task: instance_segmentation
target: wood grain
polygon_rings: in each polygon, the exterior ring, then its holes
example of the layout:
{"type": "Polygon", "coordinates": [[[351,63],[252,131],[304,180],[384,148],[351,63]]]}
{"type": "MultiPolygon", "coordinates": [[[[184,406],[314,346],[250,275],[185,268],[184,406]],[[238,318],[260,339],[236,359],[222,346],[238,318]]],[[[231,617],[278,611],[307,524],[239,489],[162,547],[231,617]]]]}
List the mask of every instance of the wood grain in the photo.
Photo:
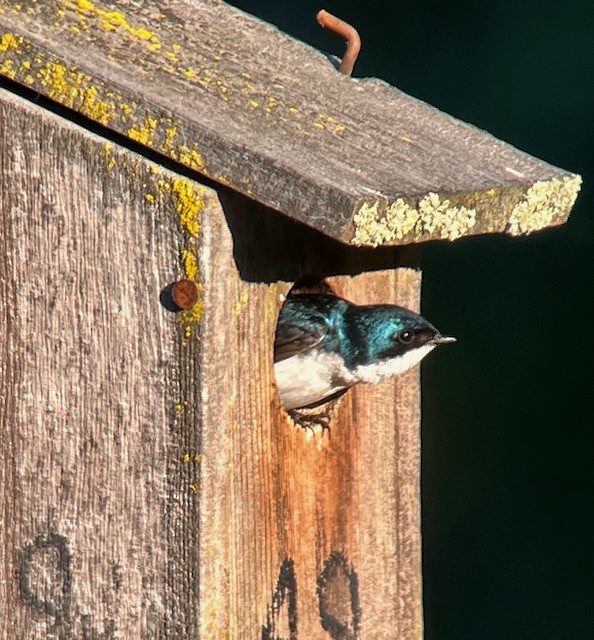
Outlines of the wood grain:
{"type": "MultiPolygon", "coordinates": [[[[295,426],[283,411],[273,385],[272,346],[278,310],[288,284],[266,285],[240,280],[232,256],[230,232],[210,215],[203,228],[207,259],[201,267],[206,289],[214,293],[208,300],[203,328],[203,375],[215,384],[203,388],[203,440],[201,517],[204,578],[201,582],[201,605],[210,617],[202,621],[203,629],[242,638],[242,630],[262,627],[263,638],[345,638],[394,638],[418,638],[422,637],[419,496],[419,400],[418,369],[388,384],[359,388],[346,394],[333,411],[330,437],[295,426]],[[221,354],[237,354],[236,368],[222,366],[221,354]]],[[[329,281],[337,292],[361,303],[391,301],[418,308],[420,273],[411,268],[333,277],[329,281]]]]}
{"type": "Polygon", "coordinates": [[[29,0],[7,0],[0,9],[0,73],[130,138],[338,240],[359,245],[406,244],[433,239],[453,240],[464,235],[500,232],[521,235],[566,221],[580,186],[580,177],[549,165],[378,80],[348,78],[338,73],[324,55],[268,25],[223,3],[152,0],[131,4],[126,0],[29,0]]]}
{"type": "Polygon", "coordinates": [[[188,488],[197,475],[183,457],[198,450],[197,423],[181,425],[175,409],[186,373],[182,374],[182,325],[158,303],[160,289],[180,275],[179,251],[185,246],[174,197],[160,185],[171,184],[175,176],[14,97],[2,91],[0,106],[0,205],[1,209],[0,398],[0,501],[1,505],[0,638],[143,638],[176,637],[176,624],[191,634],[197,623],[192,601],[197,562],[193,544],[180,544],[180,537],[197,540],[197,495],[188,488]]]}

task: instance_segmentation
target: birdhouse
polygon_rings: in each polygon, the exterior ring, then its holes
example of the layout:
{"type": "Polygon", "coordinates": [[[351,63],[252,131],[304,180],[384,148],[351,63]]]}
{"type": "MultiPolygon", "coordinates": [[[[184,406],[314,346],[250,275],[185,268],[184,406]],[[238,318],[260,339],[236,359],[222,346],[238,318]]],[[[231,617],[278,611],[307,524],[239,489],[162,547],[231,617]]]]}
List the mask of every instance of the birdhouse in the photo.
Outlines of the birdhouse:
{"type": "Polygon", "coordinates": [[[420,639],[422,634],[420,510],[419,367],[376,385],[356,385],[337,400],[311,411],[285,412],[274,383],[274,340],[279,312],[291,290],[330,291],[357,304],[392,303],[419,311],[421,277],[418,245],[429,240],[453,241],[472,234],[525,234],[566,221],[579,189],[580,177],[550,166],[375,79],[362,80],[340,75],[322,54],[254,18],[219,2],[127,2],[42,0],[30,4],[7,0],[0,11],[0,114],[0,291],[0,403],[2,508],[0,590],[2,637],[233,639],[420,639]]]}

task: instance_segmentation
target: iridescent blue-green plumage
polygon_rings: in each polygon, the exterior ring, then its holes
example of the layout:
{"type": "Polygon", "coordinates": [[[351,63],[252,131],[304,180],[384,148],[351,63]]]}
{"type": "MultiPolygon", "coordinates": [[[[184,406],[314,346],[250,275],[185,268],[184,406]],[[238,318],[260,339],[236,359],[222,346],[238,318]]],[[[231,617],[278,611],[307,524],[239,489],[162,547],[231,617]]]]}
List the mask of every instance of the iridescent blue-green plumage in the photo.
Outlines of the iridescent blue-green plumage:
{"type": "Polygon", "coordinates": [[[279,392],[287,410],[317,403],[341,390],[362,382],[376,382],[406,370],[418,362],[437,345],[456,340],[440,335],[434,326],[421,316],[407,309],[393,305],[377,305],[359,306],[332,295],[320,294],[304,294],[289,297],[280,313],[275,344],[275,370],[279,392]]]}

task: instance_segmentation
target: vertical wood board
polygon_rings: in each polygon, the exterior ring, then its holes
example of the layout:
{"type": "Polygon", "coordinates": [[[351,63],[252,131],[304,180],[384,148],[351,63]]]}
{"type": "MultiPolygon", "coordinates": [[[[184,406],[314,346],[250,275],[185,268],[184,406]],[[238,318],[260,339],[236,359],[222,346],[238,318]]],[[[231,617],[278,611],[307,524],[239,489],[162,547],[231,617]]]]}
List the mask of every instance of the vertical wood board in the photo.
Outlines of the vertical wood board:
{"type": "Polygon", "coordinates": [[[192,342],[180,320],[160,305],[161,288],[185,273],[179,256],[192,240],[182,216],[191,217],[199,196],[206,202],[213,194],[3,91],[0,103],[0,446],[0,555],[0,638],[144,638],[177,637],[176,624],[195,636],[197,614],[187,601],[197,600],[197,493],[191,486],[198,474],[193,460],[198,448],[196,410],[186,419],[179,405],[186,357],[192,342]]]}
{"type": "MultiPolygon", "coordinates": [[[[211,215],[203,223],[204,252],[200,267],[207,295],[202,334],[202,374],[209,384],[202,387],[203,425],[201,527],[202,570],[201,593],[203,637],[249,637],[324,640],[331,638],[366,638],[370,640],[417,639],[422,636],[419,493],[419,398],[418,369],[380,385],[359,387],[347,393],[333,410],[330,435],[297,427],[284,412],[274,386],[272,346],[277,316],[289,286],[285,282],[272,285],[242,281],[232,257],[233,246],[230,231],[211,215]]],[[[336,293],[359,303],[391,302],[419,308],[420,272],[405,268],[329,278],[336,293]]]]}

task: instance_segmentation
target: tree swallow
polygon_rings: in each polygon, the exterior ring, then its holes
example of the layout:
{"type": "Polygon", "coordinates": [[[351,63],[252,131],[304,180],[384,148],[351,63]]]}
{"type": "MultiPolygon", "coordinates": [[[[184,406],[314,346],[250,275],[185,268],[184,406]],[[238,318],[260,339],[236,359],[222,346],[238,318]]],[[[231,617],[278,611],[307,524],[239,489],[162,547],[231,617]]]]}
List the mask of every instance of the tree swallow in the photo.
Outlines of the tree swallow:
{"type": "Polygon", "coordinates": [[[297,294],[289,297],[281,310],[277,328],[274,354],[276,383],[281,399],[286,410],[300,409],[321,403],[359,383],[376,383],[388,377],[404,372],[419,362],[438,345],[457,342],[454,337],[443,335],[422,316],[410,310],[394,305],[378,305],[358,306],[334,295],[322,294],[297,294]]]}

